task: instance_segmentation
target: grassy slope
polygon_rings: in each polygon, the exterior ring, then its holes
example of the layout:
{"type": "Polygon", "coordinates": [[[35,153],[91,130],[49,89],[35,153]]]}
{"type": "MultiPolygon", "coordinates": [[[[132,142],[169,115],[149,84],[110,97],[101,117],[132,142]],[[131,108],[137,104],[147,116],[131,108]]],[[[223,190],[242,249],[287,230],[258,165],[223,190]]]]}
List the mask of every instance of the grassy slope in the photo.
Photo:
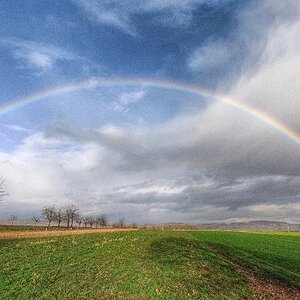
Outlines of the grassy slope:
{"type": "Polygon", "coordinates": [[[189,233],[179,232],[153,232],[141,231],[135,232],[111,233],[50,238],[42,238],[8,241],[0,240],[0,299],[162,299],[166,300],[185,299],[254,299],[253,293],[249,288],[244,278],[229,265],[208,249],[204,247],[202,242],[195,238],[189,233]]]}
{"type": "Polygon", "coordinates": [[[222,252],[227,256],[238,258],[242,262],[249,266],[254,267],[262,271],[265,276],[278,279],[292,285],[300,287],[300,234],[295,233],[287,234],[267,234],[253,233],[231,232],[222,232],[218,231],[214,232],[204,232],[196,232],[192,234],[202,242],[203,242],[222,252]]]}

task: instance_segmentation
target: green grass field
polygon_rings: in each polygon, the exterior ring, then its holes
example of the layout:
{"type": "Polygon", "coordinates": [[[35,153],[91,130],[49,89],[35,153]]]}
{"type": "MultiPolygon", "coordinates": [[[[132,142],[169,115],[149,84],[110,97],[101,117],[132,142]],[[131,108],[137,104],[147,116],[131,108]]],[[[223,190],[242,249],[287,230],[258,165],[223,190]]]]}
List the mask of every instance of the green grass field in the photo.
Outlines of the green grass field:
{"type": "Polygon", "coordinates": [[[300,287],[300,233],[279,233],[271,234],[234,232],[217,232],[198,232],[194,234],[200,241],[209,245],[214,249],[218,250],[219,253],[223,254],[227,257],[236,259],[248,266],[258,270],[267,277],[277,279],[283,282],[300,287]]]}
{"type": "Polygon", "coordinates": [[[258,268],[264,275],[279,278],[293,286],[299,285],[300,267],[300,235],[290,236],[222,232],[133,231],[95,234],[85,234],[73,236],[25,239],[21,240],[0,240],[0,299],[171,299],[256,299],[255,291],[250,287],[246,277],[227,260],[228,255],[235,257],[245,264],[258,268]]]}

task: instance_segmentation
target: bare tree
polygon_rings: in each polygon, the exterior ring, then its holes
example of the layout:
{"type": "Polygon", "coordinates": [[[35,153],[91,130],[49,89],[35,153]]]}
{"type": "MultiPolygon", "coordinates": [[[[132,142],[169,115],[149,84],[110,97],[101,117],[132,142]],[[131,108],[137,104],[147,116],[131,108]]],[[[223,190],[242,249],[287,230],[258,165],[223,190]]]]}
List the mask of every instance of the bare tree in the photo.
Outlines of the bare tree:
{"type": "Polygon", "coordinates": [[[92,216],[88,218],[88,223],[92,229],[94,222],[95,224],[94,216],[93,218],[92,216]]]}
{"type": "Polygon", "coordinates": [[[94,219],[94,222],[96,226],[97,229],[100,223],[100,217],[98,217],[94,219]]]}
{"type": "Polygon", "coordinates": [[[117,222],[119,223],[119,227],[121,228],[125,228],[126,226],[125,219],[121,219],[117,222]]]}
{"type": "Polygon", "coordinates": [[[57,221],[58,225],[59,228],[61,224],[61,223],[64,219],[65,218],[63,210],[60,208],[55,210],[54,220],[57,221]]]}
{"type": "Polygon", "coordinates": [[[42,209],[42,217],[43,215],[48,222],[48,228],[51,224],[51,222],[55,220],[55,218],[56,210],[54,206],[47,206],[42,209]]]}
{"type": "Polygon", "coordinates": [[[136,229],[138,228],[138,225],[136,223],[132,223],[130,226],[131,228],[136,229]]]}
{"type": "Polygon", "coordinates": [[[76,222],[79,226],[80,227],[82,226],[80,225],[84,222],[83,221],[84,218],[78,214],[78,215],[75,220],[76,222]]]}
{"type": "Polygon", "coordinates": [[[86,228],[89,222],[89,217],[84,217],[82,221],[84,225],[85,229],[86,228]]]}
{"type": "Polygon", "coordinates": [[[65,219],[67,223],[67,227],[73,227],[73,224],[78,215],[78,209],[77,207],[73,205],[69,205],[64,208],[64,211],[65,219]]]}
{"type": "Polygon", "coordinates": [[[16,215],[12,214],[9,219],[10,222],[11,220],[12,224],[16,221],[18,220],[16,219],[18,219],[16,215]]]}
{"type": "Polygon", "coordinates": [[[112,225],[116,228],[125,228],[126,226],[125,219],[121,219],[119,220],[115,223],[112,225]]]}
{"type": "Polygon", "coordinates": [[[33,223],[34,221],[36,226],[37,224],[37,223],[41,222],[41,221],[40,217],[37,216],[33,216],[32,219],[33,223]]]}
{"type": "Polygon", "coordinates": [[[101,216],[96,219],[99,221],[99,225],[102,227],[106,227],[108,224],[108,217],[104,214],[101,215],[101,216]]]}

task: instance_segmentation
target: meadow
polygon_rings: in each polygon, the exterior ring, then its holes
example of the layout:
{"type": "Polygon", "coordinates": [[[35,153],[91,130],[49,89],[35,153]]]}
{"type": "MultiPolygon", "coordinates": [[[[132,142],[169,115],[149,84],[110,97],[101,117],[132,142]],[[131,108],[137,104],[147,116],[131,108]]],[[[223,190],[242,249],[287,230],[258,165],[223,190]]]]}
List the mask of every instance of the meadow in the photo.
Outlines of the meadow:
{"type": "Polygon", "coordinates": [[[209,245],[220,254],[230,259],[238,262],[258,271],[262,275],[271,279],[276,279],[287,284],[298,286],[300,288],[300,233],[275,233],[271,234],[261,233],[229,232],[224,232],[216,231],[214,232],[198,232],[194,234],[199,240],[209,245]]]}
{"type": "Polygon", "coordinates": [[[245,269],[253,270],[252,276],[258,276],[259,280],[274,280],[287,289],[286,299],[297,299],[300,279],[300,235],[261,234],[228,232],[182,231],[150,231],[143,230],[90,234],[82,234],[54,237],[15,239],[0,239],[0,299],[151,299],[260,299],[262,291],[258,291],[249,278],[245,269]]]}

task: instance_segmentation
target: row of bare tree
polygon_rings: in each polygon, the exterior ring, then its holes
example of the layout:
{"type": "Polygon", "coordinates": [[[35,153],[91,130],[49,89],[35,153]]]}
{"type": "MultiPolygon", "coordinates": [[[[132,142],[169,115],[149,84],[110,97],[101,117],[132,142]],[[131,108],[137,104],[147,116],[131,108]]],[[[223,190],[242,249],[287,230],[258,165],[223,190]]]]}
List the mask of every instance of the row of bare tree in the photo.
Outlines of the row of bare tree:
{"type": "MultiPolygon", "coordinates": [[[[45,206],[42,210],[42,215],[44,219],[48,221],[48,228],[52,222],[57,222],[59,228],[64,221],[67,227],[71,227],[72,228],[75,223],[80,227],[96,227],[96,228],[100,227],[104,227],[108,226],[108,217],[104,214],[97,216],[83,216],[79,213],[79,209],[74,205],[70,205],[59,208],[54,207],[56,206],[45,206]]],[[[4,186],[5,180],[4,178],[0,177],[0,197],[6,195],[7,192],[4,186]]],[[[122,228],[126,227],[125,220],[122,219],[111,225],[116,228],[122,228]]],[[[32,219],[36,224],[41,221],[40,217],[34,215],[32,219]]],[[[9,219],[12,223],[18,219],[17,216],[12,214],[9,219]]],[[[136,226],[135,224],[132,225],[136,226]]],[[[1,197],[0,200],[1,203],[1,197]]]]}
{"type": "Polygon", "coordinates": [[[97,217],[91,216],[81,216],[78,208],[74,205],[69,205],[61,208],[57,208],[53,206],[47,206],[42,209],[42,215],[48,222],[48,228],[52,222],[57,222],[59,228],[62,222],[65,222],[67,227],[73,228],[75,222],[79,227],[83,226],[84,227],[104,227],[108,225],[108,220],[107,216],[103,214],[97,217]]]}

